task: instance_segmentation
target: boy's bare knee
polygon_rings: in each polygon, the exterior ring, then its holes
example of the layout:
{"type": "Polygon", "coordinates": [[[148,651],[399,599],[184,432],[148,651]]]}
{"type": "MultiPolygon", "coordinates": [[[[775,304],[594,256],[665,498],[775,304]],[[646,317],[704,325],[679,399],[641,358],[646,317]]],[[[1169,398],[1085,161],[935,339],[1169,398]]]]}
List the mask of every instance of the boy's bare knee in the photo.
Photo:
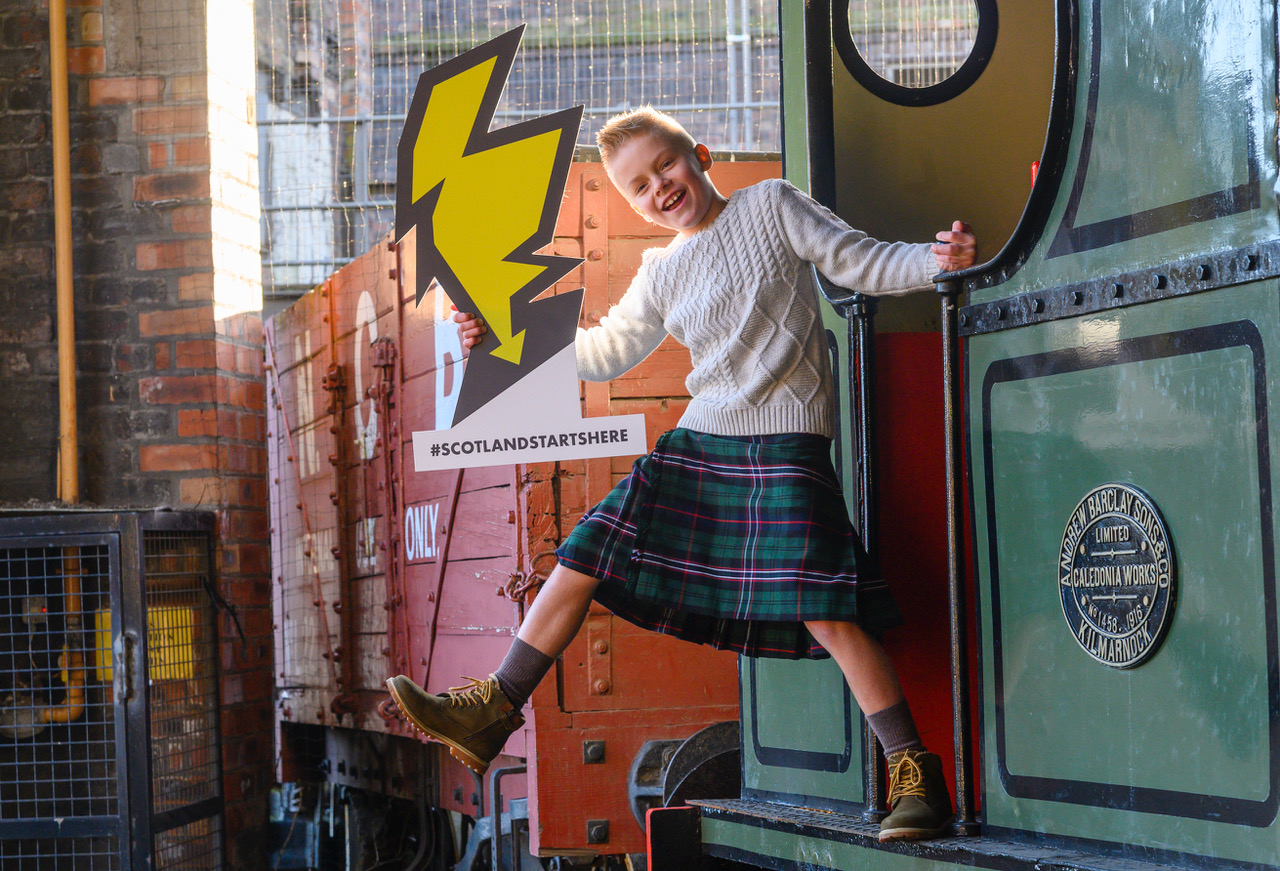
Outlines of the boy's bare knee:
{"type": "Polygon", "coordinates": [[[843,627],[851,625],[837,621],[820,620],[805,621],[805,626],[817,642],[825,647],[827,643],[841,637],[843,627]]]}

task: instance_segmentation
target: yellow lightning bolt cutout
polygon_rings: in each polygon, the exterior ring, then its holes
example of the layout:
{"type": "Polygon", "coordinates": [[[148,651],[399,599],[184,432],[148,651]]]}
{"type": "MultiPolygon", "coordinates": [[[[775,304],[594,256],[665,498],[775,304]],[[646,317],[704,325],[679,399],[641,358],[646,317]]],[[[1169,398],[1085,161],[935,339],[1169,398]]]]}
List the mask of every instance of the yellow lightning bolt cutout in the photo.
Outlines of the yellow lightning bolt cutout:
{"type": "Polygon", "coordinates": [[[493,58],[467,70],[434,87],[413,150],[413,201],[418,200],[444,181],[432,218],[435,246],[476,304],[492,335],[501,343],[490,355],[519,364],[525,331],[513,335],[510,297],[546,270],[545,266],[506,261],[508,256],[537,231],[546,203],[546,194],[562,132],[555,130],[468,155],[464,154],[473,124],[458,121],[476,119],[497,60],[493,58]]]}

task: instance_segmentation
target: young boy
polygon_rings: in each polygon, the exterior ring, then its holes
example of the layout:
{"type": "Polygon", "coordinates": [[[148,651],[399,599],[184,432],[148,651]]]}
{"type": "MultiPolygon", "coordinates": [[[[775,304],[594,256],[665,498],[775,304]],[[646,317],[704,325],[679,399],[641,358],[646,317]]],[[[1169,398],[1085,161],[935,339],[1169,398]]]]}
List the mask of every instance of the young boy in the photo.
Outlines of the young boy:
{"type": "MultiPolygon", "coordinates": [[[[646,107],[612,118],[597,135],[603,163],[613,184],[643,218],[677,233],[668,247],[648,251],[630,289],[599,325],[576,335],[579,375],[586,380],[610,380],[637,365],[670,334],[691,350],[690,403],[680,421],[602,502],[589,511],[557,551],[558,563],[534,600],[503,663],[491,677],[441,695],[428,694],[403,675],[387,680],[388,689],[411,722],[480,774],[524,720],[520,712],[534,689],[580,629],[593,599],[642,627],[754,656],[834,658],[889,758],[889,813],[881,825],[880,840],[932,838],[945,832],[953,815],[939,757],[924,750],[895,671],[875,636],[901,620],[880,579],[858,576],[859,545],[830,462],[835,397],[811,263],[837,284],[871,294],[900,294],[932,287],[932,273],[972,266],[977,248],[969,227],[958,221],[931,246],[877,242],[856,231],[785,181],[769,180],[723,197],[710,180],[711,154],[672,118],[646,107]]],[[[465,348],[480,342],[486,327],[472,314],[458,313],[465,348]]]]}

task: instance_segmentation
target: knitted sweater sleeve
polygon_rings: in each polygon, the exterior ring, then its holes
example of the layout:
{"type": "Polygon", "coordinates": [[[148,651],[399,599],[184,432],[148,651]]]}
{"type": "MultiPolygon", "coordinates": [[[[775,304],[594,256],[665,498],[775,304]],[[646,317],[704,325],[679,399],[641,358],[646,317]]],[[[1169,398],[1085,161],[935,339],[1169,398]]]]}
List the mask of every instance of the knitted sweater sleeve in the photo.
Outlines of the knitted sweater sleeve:
{"type": "Polygon", "coordinates": [[[803,260],[811,263],[825,276],[839,286],[869,295],[901,295],[932,287],[931,278],[938,270],[929,244],[878,241],[851,227],[829,210],[785,181],[775,184],[777,211],[782,228],[794,252],[803,260]]]}
{"type": "Polygon", "coordinates": [[[656,308],[650,292],[649,270],[643,265],[621,300],[591,329],[577,329],[575,344],[579,379],[590,381],[608,381],[625,373],[642,361],[659,346],[667,334],[661,313],[656,308]]]}

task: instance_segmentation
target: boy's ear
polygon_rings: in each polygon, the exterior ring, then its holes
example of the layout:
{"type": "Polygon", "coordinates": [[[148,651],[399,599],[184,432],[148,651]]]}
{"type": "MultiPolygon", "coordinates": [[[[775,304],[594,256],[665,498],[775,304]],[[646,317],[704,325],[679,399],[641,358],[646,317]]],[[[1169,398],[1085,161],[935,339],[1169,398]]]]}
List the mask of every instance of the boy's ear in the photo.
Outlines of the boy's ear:
{"type": "Polygon", "coordinates": [[[699,143],[695,145],[694,154],[698,161],[703,172],[707,171],[712,167],[714,163],[709,150],[704,144],[699,143]]]}

